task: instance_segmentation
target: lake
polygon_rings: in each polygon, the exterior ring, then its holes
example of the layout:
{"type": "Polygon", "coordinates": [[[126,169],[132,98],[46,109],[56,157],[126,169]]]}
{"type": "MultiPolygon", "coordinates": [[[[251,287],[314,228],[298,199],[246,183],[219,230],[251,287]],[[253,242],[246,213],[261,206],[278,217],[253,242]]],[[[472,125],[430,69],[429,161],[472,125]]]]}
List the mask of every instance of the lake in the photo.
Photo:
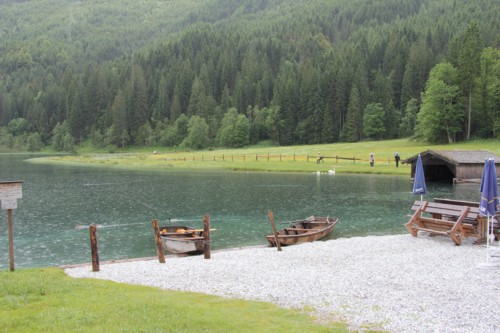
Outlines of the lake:
{"type": "MultiPolygon", "coordinates": [[[[185,224],[202,229],[204,213],[210,213],[211,227],[217,229],[212,235],[211,248],[216,249],[266,244],[265,235],[271,232],[267,210],[273,210],[278,229],[285,221],[302,219],[311,215],[338,217],[340,221],[328,238],[350,237],[407,233],[404,227],[413,201],[420,198],[411,194],[411,176],[354,175],[345,174],[281,173],[218,171],[187,171],[170,168],[164,171],[140,172],[84,167],[33,164],[25,161],[36,155],[22,154],[0,154],[0,181],[23,180],[23,198],[18,201],[18,208],[13,211],[15,258],[15,268],[40,267],[91,262],[89,234],[88,228],[81,228],[92,224],[102,225],[97,231],[100,260],[156,256],[151,220],[158,219],[161,225],[172,224],[185,224]]],[[[442,197],[473,201],[479,201],[479,184],[466,184],[430,183],[427,198],[442,197]]],[[[0,269],[9,269],[7,218],[7,211],[0,211],[0,269]]]]}

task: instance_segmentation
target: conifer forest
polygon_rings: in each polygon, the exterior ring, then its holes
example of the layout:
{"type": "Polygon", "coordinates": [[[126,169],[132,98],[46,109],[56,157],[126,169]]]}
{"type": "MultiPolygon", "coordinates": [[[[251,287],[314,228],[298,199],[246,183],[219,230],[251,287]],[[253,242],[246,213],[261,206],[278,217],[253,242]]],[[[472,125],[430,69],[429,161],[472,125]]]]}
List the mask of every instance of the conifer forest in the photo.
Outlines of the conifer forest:
{"type": "Polygon", "coordinates": [[[450,143],[473,139],[500,139],[500,2],[496,0],[120,0],[113,1],[96,0],[2,0],[0,4],[0,147],[2,151],[25,150],[36,151],[48,146],[60,151],[72,151],[83,143],[110,149],[133,146],[205,149],[216,147],[241,147],[265,141],[278,145],[313,144],[401,138],[409,137],[431,143],[450,143]]]}

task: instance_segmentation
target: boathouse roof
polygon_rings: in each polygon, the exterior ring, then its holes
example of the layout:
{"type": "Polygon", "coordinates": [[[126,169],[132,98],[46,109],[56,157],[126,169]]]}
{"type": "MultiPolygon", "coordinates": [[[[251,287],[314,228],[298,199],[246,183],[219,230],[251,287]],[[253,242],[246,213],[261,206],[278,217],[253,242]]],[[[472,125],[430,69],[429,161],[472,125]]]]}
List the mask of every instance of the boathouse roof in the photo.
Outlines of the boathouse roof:
{"type": "MultiPolygon", "coordinates": [[[[500,157],[486,150],[428,150],[420,153],[422,160],[425,175],[427,180],[434,181],[469,181],[481,179],[485,159],[494,158],[497,171],[497,175],[500,171],[500,157]]],[[[402,163],[407,163],[412,165],[411,173],[411,177],[414,177],[417,158],[418,154],[402,161],[402,163]]]]}

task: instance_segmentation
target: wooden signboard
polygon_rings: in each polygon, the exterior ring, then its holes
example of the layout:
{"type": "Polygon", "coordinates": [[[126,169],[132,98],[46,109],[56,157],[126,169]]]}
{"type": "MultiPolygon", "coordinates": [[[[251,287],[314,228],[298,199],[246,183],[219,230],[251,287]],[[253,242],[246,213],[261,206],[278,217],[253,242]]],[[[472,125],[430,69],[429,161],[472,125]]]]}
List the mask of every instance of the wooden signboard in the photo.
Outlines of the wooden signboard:
{"type": "Polygon", "coordinates": [[[17,209],[17,199],[22,198],[22,181],[10,181],[8,182],[0,182],[0,208],[3,210],[8,210],[8,227],[9,247],[10,269],[12,271],[14,271],[14,255],[13,234],[12,209],[17,209]]]}
{"type": "Polygon", "coordinates": [[[15,209],[17,208],[17,199],[22,198],[22,182],[18,181],[13,181],[9,182],[0,182],[0,201],[2,210],[15,209]]]}

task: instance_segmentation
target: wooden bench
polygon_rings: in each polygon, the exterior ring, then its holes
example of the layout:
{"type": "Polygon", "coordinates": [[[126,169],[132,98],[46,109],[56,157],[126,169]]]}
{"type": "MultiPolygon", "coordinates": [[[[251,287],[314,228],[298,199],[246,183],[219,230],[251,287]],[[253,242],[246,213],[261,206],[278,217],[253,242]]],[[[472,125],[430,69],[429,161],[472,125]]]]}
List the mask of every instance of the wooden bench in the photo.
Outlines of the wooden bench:
{"type": "MultiPolygon", "coordinates": [[[[478,215],[477,219],[478,225],[478,230],[481,237],[475,243],[482,243],[486,242],[487,226],[488,224],[487,217],[485,216],[478,215]]],[[[479,208],[480,204],[479,202],[474,202],[461,200],[438,198],[434,198],[434,202],[451,204],[456,205],[467,205],[467,206],[479,208]]],[[[500,212],[497,212],[493,219],[492,232],[495,234],[496,240],[500,240],[500,212]]],[[[476,212],[475,208],[472,212],[476,212]]]]}
{"type": "Polygon", "coordinates": [[[424,231],[432,234],[436,234],[448,236],[453,240],[456,245],[461,245],[461,237],[476,237],[480,239],[483,237],[480,232],[481,228],[477,228],[480,224],[479,210],[477,207],[473,207],[462,205],[438,203],[439,202],[415,201],[411,209],[416,211],[410,216],[410,220],[404,225],[414,237],[417,237],[419,231],[424,231]]]}

